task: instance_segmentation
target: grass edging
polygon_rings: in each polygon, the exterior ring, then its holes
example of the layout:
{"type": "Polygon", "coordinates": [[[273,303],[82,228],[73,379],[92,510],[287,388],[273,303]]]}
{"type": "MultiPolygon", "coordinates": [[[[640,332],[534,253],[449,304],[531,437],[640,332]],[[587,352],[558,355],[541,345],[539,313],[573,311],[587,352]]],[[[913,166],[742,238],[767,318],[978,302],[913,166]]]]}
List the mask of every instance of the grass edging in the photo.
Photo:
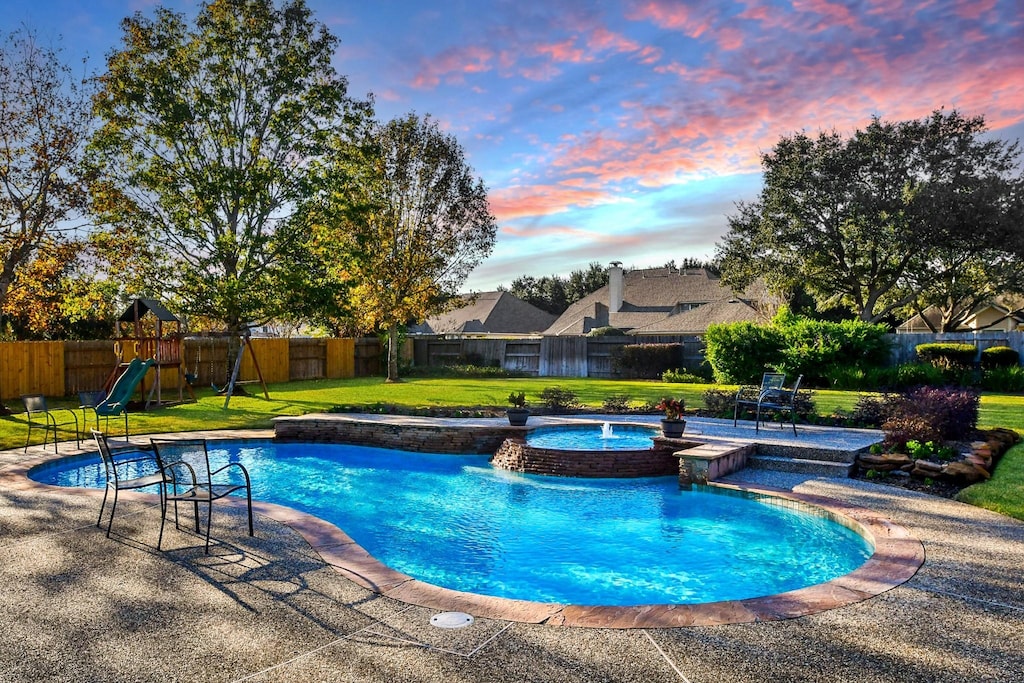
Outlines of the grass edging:
{"type": "Polygon", "coordinates": [[[1024,521],[1024,442],[1014,446],[1003,455],[990,480],[973,485],[964,489],[957,494],[956,499],[962,502],[989,510],[1024,521]]]}

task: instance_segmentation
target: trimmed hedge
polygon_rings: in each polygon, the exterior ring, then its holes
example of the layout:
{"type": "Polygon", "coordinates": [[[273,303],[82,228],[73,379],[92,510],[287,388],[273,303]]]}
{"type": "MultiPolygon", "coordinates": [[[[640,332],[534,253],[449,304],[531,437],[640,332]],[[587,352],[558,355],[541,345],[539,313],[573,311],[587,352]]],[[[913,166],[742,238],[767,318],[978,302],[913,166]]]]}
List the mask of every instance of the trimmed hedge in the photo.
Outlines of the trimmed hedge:
{"type": "Polygon", "coordinates": [[[1015,367],[1020,365],[1020,355],[1015,349],[1005,346],[995,346],[981,350],[981,366],[984,370],[1015,367]]]}
{"type": "Polygon", "coordinates": [[[977,347],[972,344],[947,342],[936,342],[917,345],[915,350],[920,361],[940,368],[945,370],[964,369],[972,367],[977,353],[977,347]]]}

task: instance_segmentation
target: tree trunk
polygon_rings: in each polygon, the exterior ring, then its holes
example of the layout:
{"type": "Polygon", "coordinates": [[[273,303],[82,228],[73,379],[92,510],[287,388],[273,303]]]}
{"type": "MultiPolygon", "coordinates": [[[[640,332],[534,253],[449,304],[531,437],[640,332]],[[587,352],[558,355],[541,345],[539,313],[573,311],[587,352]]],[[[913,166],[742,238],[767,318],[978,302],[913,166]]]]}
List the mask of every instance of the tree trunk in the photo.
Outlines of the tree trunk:
{"type": "Polygon", "coordinates": [[[389,340],[388,347],[388,363],[387,382],[391,383],[400,382],[398,366],[399,342],[399,333],[398,326],[393,324],[388,331],[389,340]]]}

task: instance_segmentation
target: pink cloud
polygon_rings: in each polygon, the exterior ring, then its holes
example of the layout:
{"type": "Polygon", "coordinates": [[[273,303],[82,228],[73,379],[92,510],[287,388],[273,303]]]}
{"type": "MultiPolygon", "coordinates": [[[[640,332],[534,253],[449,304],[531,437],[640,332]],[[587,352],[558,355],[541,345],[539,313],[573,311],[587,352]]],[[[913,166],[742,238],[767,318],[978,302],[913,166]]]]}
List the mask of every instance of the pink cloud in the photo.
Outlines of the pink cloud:
{"type": "Polygon", "coordinates": [[[420,68],[412,82],[413,87],[420,88],[433,88],[438,86],[442,80],[461,79],[462,75],[469,73],[479,73],[491,70],[495,55],[491,49],[479,46],[469,45],[464,47],[447,49],[430,60],[425,60],[420,64],[420,68]]]}
{"type": "Polygon", "coordinates": [[[534,49],[537,54],[547,57],[557,62],[564,62],[581,63],[590,59],[585,51],[576,46],[576,41],[572,38],[559,43],[553,44],[540,44],[535,46],[534,49]]]}
{"type": "Polygon", "coordinates": [[[537,184],[528,186],[515,186],[497,189],[489,193],[490,208],[499,221],[508,221],[520,218],[561,213],[575,207],[595,206],[610,201],[614,196],[605,191],[579,187],[573,187],[567,184],[537,184]]]}
{"type": "Polygon", "coordinates": [[[955,4],[954,13],[963,19],[972,20],[979,20],[985,16],[990,15],[996,5],[996,0],[958,0],[955,4]]]}
{"type": "Polygon", "coordinates": [[[649,21],[662,28],[679,31],[693,38],[699,38],[710,28],[714,14],[713,10],[696,6],[683,4],[667,0],[651,0],[637,6],[627,15],[630,19],[638,21],[649,21]]]}

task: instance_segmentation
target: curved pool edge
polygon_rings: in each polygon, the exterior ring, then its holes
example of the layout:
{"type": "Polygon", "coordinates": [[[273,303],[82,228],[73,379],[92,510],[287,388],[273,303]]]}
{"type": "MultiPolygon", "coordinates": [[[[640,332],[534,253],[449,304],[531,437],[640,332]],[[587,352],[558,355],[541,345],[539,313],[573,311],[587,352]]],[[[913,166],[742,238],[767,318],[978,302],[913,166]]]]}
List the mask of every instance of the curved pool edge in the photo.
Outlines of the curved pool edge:
{"type": "MultiPolygon", "coordinates": [[[[781,489],[714,483],[712,487],[793,501],[824,510],[863,535],[874,547],[874,553],[858,569],[828,582],[774,595],[748,599],[692,604],[661,604],[626,606],[594,606],[531,602],[462,592],[423,582],[397,571],[376,559],[335,525],[307,513],[277,504],[253,501],[254,512],[285,525],[299,534],[319,557],[343,577],[368,590],[405,603],[445,611],[463,611],[481,618],[569,627],[626,629],[633,628],[670,628],[775,621],[806,616],[867,600],[905,583],[914,576],[925,560],[924,545],[904,528],[872,510],[833,499],[781,489]]],[[[76,454],[44,453],[0,468],[0,486],[18,490],[102,496],[102,490],[53,486],[36,482],[27,475],[32,468],[59,459],[95,453],[87,448],[76,454]]],[[[238,430],[231,433],[207,432],[202,435],[210,439],[266,438],[238,430]]],[[[126,492],[120,495],[157,503],[157,495],[126,492]]],[[[228,499],[230,505],[244,509],[245,500],[228,499]]]]}

